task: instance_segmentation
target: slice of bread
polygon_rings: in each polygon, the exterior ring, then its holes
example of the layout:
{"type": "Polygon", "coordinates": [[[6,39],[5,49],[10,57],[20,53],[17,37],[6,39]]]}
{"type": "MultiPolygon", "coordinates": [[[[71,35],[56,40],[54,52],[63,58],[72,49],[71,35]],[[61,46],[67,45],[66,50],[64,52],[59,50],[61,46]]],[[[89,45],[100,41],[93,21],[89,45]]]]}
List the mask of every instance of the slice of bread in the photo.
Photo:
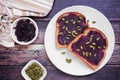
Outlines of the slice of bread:
{"type": "Polygon", "coordinates": [[[105,35],[99,30],[95,28],[88,28],[83,32],[85,33],[80,34],[75,38],[71,41],[67,48],[68,48],[69,52],[70,51],[83,61],[90,67],[94,70],[98,68],[101,63],[104,59],[106,55],[106,50],[108,47],[108,41],[105,35]]]}
{"type": "Polygon", "coordinates": [[[68,44],[78,35],[84,32],[85,29],[89,27],[86,21],[86,19],[84,15],[80,13],[76,12],[67,12],[63,14],[59,17],[58,18],[56,24],[56,47],[59,48],[67,47],[68,44]]]}

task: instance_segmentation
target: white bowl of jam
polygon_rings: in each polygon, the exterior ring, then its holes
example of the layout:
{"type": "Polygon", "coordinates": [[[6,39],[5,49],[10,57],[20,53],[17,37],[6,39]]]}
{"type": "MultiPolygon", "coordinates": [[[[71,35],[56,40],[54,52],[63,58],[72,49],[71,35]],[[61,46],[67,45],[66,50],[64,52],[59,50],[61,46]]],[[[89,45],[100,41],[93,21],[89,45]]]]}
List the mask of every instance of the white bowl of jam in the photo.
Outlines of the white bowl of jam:
{"type": "Polygon", "coordinates": [[[14,41],[19,44],[23,45],[27,45],[33,42],[34,42],[38,35],[38,27],[36,23],[33,19],[26,17],[22,17],[17,19],[12,23],[11,30],[11,35],[14,41]]]}
{"type": "Polygon", "coordinates": [[[43,65],[36,60],[32,60],[30,61],[25,65],[21,71],[21,75],[23,76],[25,80],[44,80],[45,76],[46,78],[47,72],[47,71],[43,65]]]}

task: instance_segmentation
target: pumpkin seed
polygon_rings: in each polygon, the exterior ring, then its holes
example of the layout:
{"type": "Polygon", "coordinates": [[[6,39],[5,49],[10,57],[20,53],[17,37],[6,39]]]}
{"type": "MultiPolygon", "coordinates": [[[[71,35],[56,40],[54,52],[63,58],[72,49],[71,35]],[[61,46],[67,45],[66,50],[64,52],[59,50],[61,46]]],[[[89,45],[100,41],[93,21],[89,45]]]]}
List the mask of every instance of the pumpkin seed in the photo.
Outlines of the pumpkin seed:
{"type": "Polygon", "coordinates": [[[69,37],[72,35],[67,35],[69,37]]]}
{"type": "Polygon", "coordinates": [[[87,42],[85,43],[86,45],[90,43],[91,42],[87,42]]]}
{"type": "Polygon", "coordinates": [[[66,41],[64,41],[64,44],[66,44],[66,41]]]}
{"type": "Polygon", "coordinates": [[[83,50],[83,54],[82,52],[83,56],[86,56],[86,54],[83,50]]]}
{"type": "Polygon", "coordinates": [[[89,55],[90,57],[92,53],[90,51],[89,55]]]}
{"type": "Polygon", "coordinates": [[[68,31],[68,27],[66,27],[65,30],[68,31]]]}
{"type": "Polygon", "coordinates": [[[68,37],[66,37],[66,39],[71,39],[68,37]]]}
{"type": "Polygon", "coordinates": [[[62,29],[65,29],[65,26],[63,26],[62,29]]]}
{"type": "Polygon", "coordinates": [[[94,37],[92,36],[94,35],[90,35],[90,38],[94,37]]]}
{"type": "Polygon", "coordinates": [[[65,18],[62,18],[62,21],[65,21],[65,18]]]}
{"type": "Polygon", "coordinates": [[[79,19],[82,20],[83,16],[79,16],[79,19]]]}
{"type": "Polygon", "coordinates": [[[65,21],[65,23],[69,23],[69,21],[65,21]]]}
{"type": "Polygon", "coordinates": [[[76,49],[76,51],[80,51],[80,49],[76,49]]]}
{"type": "Polygon", "coordinates": [[[72,59],[70,59],[66,58],[66,63],[71,63],[72,61],[72,59]]]}
{"type": "Polygon", "coordinates": [[[72,22],[75,20],[71,19],[71,23],[72,22]]]}
{"type": "Polygon", "coordinates": [[[79,23],[82,21],[80,20],[76,21],[79,23]]]}
{"type": "Polygon", "coordinates": [[[89,20],[86,21],[89,22],[89,20]]]}
{"type": "Polygon", "coordinates": [[[76,23],[75,19],[72,24],[75,24],[76,23]]]}
{"type": "Polygon", "coordinates": [[[97,44],[93,42],[92,45],[96,45],[97,44]]]}
{"type": "Polygon", "coordinates": [[[100,38],[98,38],[100,37],[96,38],[97,42],[100,38]]]}
{"type": "Polygon", "coordinates": [[[63,35],[63,32],[59,32],[59,35],[63,35]]]}
{"type": "Polygon", "coordinates": [[[75,37],[77,36],[75,35],[79,34],[74,30],[73,32],[72,30],[72,36],[75,37]]]}
{"type": "Polygon", "coordinates": [[[70,30],[69,32],[68,30],[67,33],[71,34],[70,30]]]}
{"type": "Polygon", "coordinates": [[[77,29],[79,31],[82,29],[77,29]]]}
{"type": "Polygon", "coordinates": [[[102,47],[99,46],[96,48],[100,49],[102,47]]]}
{"type": "Polygon", "coordinates": [[[83,48],[83,46],[80,46],[81,51],[83,48]]]}
{"type": "Polygon", "coordinates": [[[65,54],[65,52],[61,52],[61,54],[65,54]]]}
{"type": "Polygon", "coordinates": [[[78,29],[80,29],[80,26],[77,26],[78,29]]]}
{"type": "Polygon", "coordinates": [[[85,53],[88,58],[89,54],[89,53],[87,52],[85,53]]]}
{"type": "Polygon", "coordinates": [[[106,47],[107,46],[103,46],[104,50],[106,47]]]}
{"type": "Polygon", "coordinates": [[[97,21],[92,21],[93,24],[97,23],[95,22],[97,21]]]}
{"type": "Polygon", "coordinates": [[[94,54],[94,56],[95,58],[97,54],[94,54]]]}

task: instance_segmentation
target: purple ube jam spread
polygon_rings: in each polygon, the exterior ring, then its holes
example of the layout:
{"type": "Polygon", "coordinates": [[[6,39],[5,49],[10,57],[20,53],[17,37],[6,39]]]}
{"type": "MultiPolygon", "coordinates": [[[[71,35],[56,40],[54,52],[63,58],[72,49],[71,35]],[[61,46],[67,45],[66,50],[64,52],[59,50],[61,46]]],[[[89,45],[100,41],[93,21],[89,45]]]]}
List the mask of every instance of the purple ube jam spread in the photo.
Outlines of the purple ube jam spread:
{"type": "Polygon", "coordinates": [[[35,37],[35,28],[33,23],[28,19],[24,19],[19,21],[18,21],[15,27],[15,34],[17,37],[18,41],[20,41],[27,42],[31,40],[35,37]]]}
{"type": "Polygon", "coordinates": [[[76,40],[78,41],[72,44],[72,48],[73,52],[76,52],[77,53],[84,58],[89,62],[94,65],[98,65],[98,64],[101,60],[103,57],[104,56],[103,51],[105,49],[106,45],[106,41],[105,40],[101,35],[101,34],[95,31],[90,31],[87,36],[83,36],[78,40],[76,40]]]}
{"type": "Polygon", "coordinates": [[[85,17],[81,15],[79,16],[78,16],[75,14],[71,12],[71,13],[68,14],[70,15],[61,18],[57,20],[59,21],[56,22],[58,22],[60,26],[59,27],[58,41],[61,45],[68,44],[72,41],[70,40],[74,40],[72,39],[74,38],[79,34],[83,32],[88,26],[86,23],[86,21],[85,17]]]}

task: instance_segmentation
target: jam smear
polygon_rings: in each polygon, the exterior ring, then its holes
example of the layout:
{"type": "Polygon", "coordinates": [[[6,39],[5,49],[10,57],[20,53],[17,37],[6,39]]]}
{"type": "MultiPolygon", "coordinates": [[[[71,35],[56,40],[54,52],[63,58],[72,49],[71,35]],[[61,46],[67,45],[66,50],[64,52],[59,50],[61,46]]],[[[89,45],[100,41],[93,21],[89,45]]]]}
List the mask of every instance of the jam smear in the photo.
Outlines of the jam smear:
{"type": "Polygon", "coordinates": [[[15,34],[17,37],[18,41],[28,42],[28,41],[32,40],[35,36],[35,27],[33,23],[28,19],[21,19],[23,20],[19,20],[16,25],[14,29],[15,29],[15,34]]]}
{"type": "Polygon", "coordinates": [[[104,56],[104,54],[103,50],[105,50],[106,46],[106,41],[102,36],[101,34],[95,31],[91,31],[86,35],[88,36],[84,36],[80,37],[80,39],[76,41],[76,42],[72,44],[72,51],[75,52],[84,58],[89,62],[94,65],[98,65],[98,64],[104,56]]]}
{"type": "Polygon", "coordinates": [[[82,15],[77,16],[79,15],[77,15],[73,12],[70,13],[66,16],[63,17],[59,19],[58,19],[57,23],[58,22],[60,26],[59,27],[58,42],[62,45],[69,44],[78,34],[83,33],[83,32],[88,26],[86,23],[86,18],[82,15]]]}

